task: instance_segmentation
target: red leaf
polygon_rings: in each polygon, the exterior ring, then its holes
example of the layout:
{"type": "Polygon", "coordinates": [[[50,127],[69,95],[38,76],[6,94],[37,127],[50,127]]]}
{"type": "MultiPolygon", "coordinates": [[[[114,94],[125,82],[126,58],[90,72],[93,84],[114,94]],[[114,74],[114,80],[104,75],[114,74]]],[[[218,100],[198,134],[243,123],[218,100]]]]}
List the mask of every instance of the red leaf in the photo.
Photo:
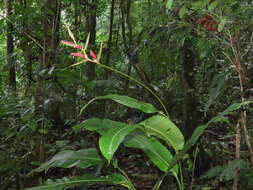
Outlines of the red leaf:
{"type": "Polygon", "coordinates": [[[93,60],[97,59],[97,57],[93,51],[91,49],[90,51],[90,56],[91,56],[93,60]]]}

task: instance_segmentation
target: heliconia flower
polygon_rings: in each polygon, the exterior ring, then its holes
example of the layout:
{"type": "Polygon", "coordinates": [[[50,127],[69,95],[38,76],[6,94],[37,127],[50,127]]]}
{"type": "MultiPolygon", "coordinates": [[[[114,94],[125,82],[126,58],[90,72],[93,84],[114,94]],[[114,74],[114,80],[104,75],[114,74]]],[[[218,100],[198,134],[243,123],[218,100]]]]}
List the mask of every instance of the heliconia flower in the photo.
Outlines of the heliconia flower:
{"type": "Polygon", "coordinates": [[[90,56],[91,56],[93,60],[97,59],[97,57],[93,51],[91,49],[90,51],[90,56]]]}
{"type": "Polygon", "coordinates": [[[61,41],[63,44],[71,46],[75,46],[75,43],[67,41],[61,41]]]}
{"type": "Polygon", "coordinates": [[[85,58],[86,60],[87,56],[81,53],[71,53],[72,56],[77,57],[85,58]]]}
{"type": "Polygon", "coordinates": [[[83,49],[83,47],[79,45],[72,46],[76,49],[83,49]]]}

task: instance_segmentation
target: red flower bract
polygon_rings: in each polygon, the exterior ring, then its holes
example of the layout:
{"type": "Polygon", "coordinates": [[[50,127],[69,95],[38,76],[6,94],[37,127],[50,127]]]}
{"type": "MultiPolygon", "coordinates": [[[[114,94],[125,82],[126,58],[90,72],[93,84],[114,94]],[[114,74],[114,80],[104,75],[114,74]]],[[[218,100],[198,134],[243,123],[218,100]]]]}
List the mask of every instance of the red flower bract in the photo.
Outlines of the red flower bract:
{"type": "Polygon", "coordinates": [[[72,53],[71,55],[75,57],[87,58],[84,54],[80,53],[72,53]]]}
{"type": "Polygon", "coordinates": [[[79,45],[75,45],[74,48],[77,49],[83,49],[83,47],[79,45]]]}
{"type": "Polygon", "coordinates": [[[67,41],[62,41],[62,43],[66,45],[75,46],[75,43],[67,41]]]}
{"type": "Polygon", "coordinates": [[[91,49],[90,51],[90,56],[91,56],[93,60],[97,59],[97,57],[93,51],[91,49]]]}

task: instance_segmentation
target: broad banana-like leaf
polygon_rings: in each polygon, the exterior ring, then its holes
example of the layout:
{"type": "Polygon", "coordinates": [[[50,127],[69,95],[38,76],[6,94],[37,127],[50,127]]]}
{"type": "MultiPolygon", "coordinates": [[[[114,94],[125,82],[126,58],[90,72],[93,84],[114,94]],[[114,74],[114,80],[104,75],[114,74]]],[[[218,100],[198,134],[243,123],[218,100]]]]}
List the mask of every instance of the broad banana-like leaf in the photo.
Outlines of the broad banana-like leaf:
{"type": "Polygon", "coordinates": [[[86,175],[72,179],[65,178],[56,180],[48,180],[46,184],[41,186],[28,188],[24,189],[25,190],[65,190],[69,188],[78,186],[83,185],[90,185],[102,183],[106,184],[119,185],[123,186],[131,190],[134,190],[134,188],[130,181],[127,180],[126,177],[116,173],[106,177],[95,177],[90,175],[86,175]]]}
{"type": "Polygon", "coordinates": [[[66,150],[62,151],[57,154],[51,159],[48,161],[44,163],[39,167],[33,170],[32,172],[40,172],[48,169],[54,167],[70,168],[75,166],[78,167],[83,168],[83,169],[88,167],[101,164],[103,161],[99,156],[99,155],[96,149],[92,148],[88,148],[90,149],[84,149],[77,151],[70,150],[66,150]]]}
{"type": "MultiPolygon", "coordinates": [[[[150,138],[146,136],[143,132],[135,132],[127,136],[124,142],[124,145],[128,147],[139,148],[144,150],[144,151],[153,163],[162,171],[167,172],[171,161],[173,157],[169,150],[157,140],[154,138],[150,138]]],[[[177,175],[178,171],[178,166],[176,166],[170,171],[174,174],[172,175],[177,175]]]]}
{"type": "MultiPolygon", "coordinates": [[[[152,104],[143,102],[127,96],[124,96],[115,94],[112,94],[104,96],[99,96],[93,99],[96,100],[102,100],[109,99],[114,101],[131,108],[137,109],[143,112],[148,113],[155,113],[159,112],[159,110],[155,108],[152,104]]],[[[82,108],[81,110],[83,110],[82,108]]]]}
{"type": "Polygon", "coordinates": [[[151,117],[139,123],[139,125],[143,126],[144,128],[144,132],[148,134],[148,135],[155,136],[155,137],[163,140],[169,146],[173,147],[176,152],[182,149],[184,145],[184,137],[183,135],[177,126],[167,117],[161,115],[158,115],[151,117]]]}
{"type": "Polygon", "coordinates": [[[111,120],[107,119],[94,118],[90,118],[81,123],[77,125],[72,127],[76,132],[80,131],[84,129],[91,131],[93,131],[97,132],[101,135],[105,133],[106,130],[117,127],[123,127],[127,125],[129,125],[128,124],[121,122],[111,120]]]}
{"type": "Polygon", "coordinates": [[[113,155],[116,151],[121,143],[128,134],[135,130],[138,126],[136,125],[127,125],[127,124],[124,126],[119,126],[108,130],[103,134],[99,140],[99,143],[100,149],[105,158],[110,162],[111,158],[112,160],[113,155]]]}

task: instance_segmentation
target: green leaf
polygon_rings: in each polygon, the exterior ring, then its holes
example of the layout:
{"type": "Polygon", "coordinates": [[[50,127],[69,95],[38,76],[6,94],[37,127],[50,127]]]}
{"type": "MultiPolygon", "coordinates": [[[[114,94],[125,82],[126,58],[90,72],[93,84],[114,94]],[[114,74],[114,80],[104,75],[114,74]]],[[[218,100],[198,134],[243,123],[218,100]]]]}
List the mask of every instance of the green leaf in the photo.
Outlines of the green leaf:
{"type": "Polygon", "coordinates": [[[224,170],[224,166],[216,166],[212,168],[207,171],[204,175],[200,176],[200,179],[209,179],[214,178],[220,175],[223,170],[224,170]]]}
{"type": "Polygon", "coordinates": [[[218,74],[214,76],[212,83],[211,88],[209,92],[209,97],[208,101],[205,105],[205,111],[207,111],[211,105],[215,102],[215,100],[219,95],[221,91],[224,86],[225,82],[225,76],[222,72],[221,74],[218,74]]]}
{"type": "Polygon", "coordinates": [[[117,127],[107,130],[102,136],[99,140],[99,143],[100,149],[105,158],[110,162],[111,158],[112,160],[113,155],[118,148],[121,143],[128,134],[137,128],[137,125],[124,125],[126,126],[117,127]]]}
{"type": "Polygon", "coordinates": [[[241,159],[236,159],[234,160],[226,165],[225,164],[224,170],[220,173],[220,177],[219,177],[221,181],[227,181],[232,180],[238,168],[240,169],[244,164],[245,166],[245,162],[241,159]]]}
{"type": "Polygon", "coordinates": [[[99,52],[97,58],[98,61],[100,61],[102,53],[103,47],[103,43],[101,43],[100,46],[99,52]]]}
{"type": "Polygon", "coordinates": [[[159,190],[162,183],[164,179],[167,175],[168,173],[167,172],[165,173],[161,176],[160,177],[156,182],[157,183],[153,186],[152,190],[159,190]]]}
{"type": "Polygon", "coordinates": [[[222,0],[215,0],[215,1],[211,3],[212,4],[208,7],[208,11],[212,12],[217,6],[221,4],[222,0]]]}
{"type": "Polygon", "coordinates": [[[102,100],[109,99],[117,102],[123,105],[128,106],[128,107],[137,109],[146,113],[155,113],[160,112],[151,104],[142,102],[130,97],[126,96],[119,95],[115,94],[110,94],[112,95],[100,96],[95,98],[95,100],[102,100]]]}
{"type": "Polygon", "coordinates": [[[83,185],[91,185],[101,183],[116,185],[120,185],[125,187],[129,189],[133,189],[133,186],[130,181],[129,181],[123,176],[116,173],[106,177],[95,177],[90,175],[86,175],[72,179],[65,178],[56,180],[48,180],[47,184],[46,184],[42,186],[27,188],[23,190],[65,190],[72,187],[83,185]]]}
{"type": "Polygon", "coordinates": [[[183,149],[175,156],[174,157],[171,162],[170,165],[169,169],[170,169],[181,160],[190,148],[195,144],[198,139],[203,133],[208,126],[209,125],[202,125],[198,127],[194,130],[194,131],[192,136],[190,138],[186,143],[183,149]]]}
{"type": "MultiPolygon", "coordinates": [[[[157,140],[153,138],[149,138],[143,133],[136,132],[131,134],[125,139],[124,144],[125,146],[130,147],[143,149],[144,151],[153,163],[161,170],[165,172],[167,172],[171,161],[173,156],[172,155],[164,145],[163,145],[157,140]]],[[[176,166],[171,170],[174,175],[177,175],[178,171],[178,167],[176,166]]]]}
{"type": "Polygon", "coordinates": [[[222,113],[208,121],[209,122],[205,125],[202,125],[198,127],[194,130],[193,134],[190,138],[186,143],[183,149],[175,156],[174,157],[170,164],[169,169],[170,169],[176,165],[184,156],[191,147],[195,144],[198,139],[203,133],[208,126],[212,123],[220,121],[224,122],[226,119],[224,121],[224,116],[225,116],[234,112],[233,111],[240,109],[242,106],[247,105],[253,102],[252,100],[248,100],[250,101],[246,101],[239,103],[235,103],[231,105],[225,110],[222,113]]]}
{"type": "Polygon", "coordinates": [[[121,122],[119,122],[107,119],[91,118],[90,118],[81,123],[77,125],[72,127],[74,130],[74,131],[78,132],[84,129],[91,131],[93,131],[97,132],[101,135],[102,135],[109,129],[117,127],[123,127],[127,125],[129,125],[128,124],[121,122]]]}
{"type": "Polygon", "coordinates": [[[50,160],[44,163],[39,167],[33,170],[32,172],[40,172],[48,169],[54,167],[70,168],[76,166],[84,169],[85,168],[92,166],[101,164],[103,162],[102,159],[99,158],[99,155],[96,149],[92,148],[88,149],[83,149],[78,151],[66,150],[62,151],[57,154],[50,160]]]}
{"type": "Polygon", "coordinates": [[[203,9],[209,4],[210,0],[198,0],[200,1],[195,1],[197,2],[192,3],[192,9],[195,10],[202,10],[203,9]]]}
{"type": "Polygon", "coordinates": [[[223,117],[230,114],[244,106],[249,104],[253,103],[253,100],[249,100],[247,101],[242,102],[238,103],[235,103],[231,105],[221,113],[217,116],[216,116],[210,120],[207,124],[208,124],[219,121],[221,117],[223,117]]]}
{"type": "Polygon", "coordinates": [[[225,165],[222,165],[216,166],[207,171],[204,175],[199,178],[203,179],[207,179],[216,178],[217,180],[224,181],[228,181],[232,179],[233,179],[235,173],[237,168],[242,168],[240,167],[245,166],[245,162],[241,159],[236,159],[231,162],[225,165]]]}
{"type": "Polygon", "coordinates": [[[177,151],[182,149],[184,145],[184,137],[183,135],[177,126],[168,118],[161,115],[157,115],[150,118],[139,123],[140,125],[144,127],[144,132],[148,134],[149,135],[154,136],[161,139],[165,141],[168,146],[171,146],[177,151]]]}
{"type": "Polygon", "coordinates": [[[85,52],[86,51],[88,47],[90,39],[90,33],[88,33],[88,36],[87,36],[84,48],[85,52]]]}
{"type": "Polygon", "coordinates": [[[227,20],[227,17],[222,17],[222,18],[218,26],[218,32],[221,32],[224,28],[226,24],[227,20]]]}
{"type": "Polygon", "coordinates": [[[180,7],[179,13],[179,17],[182,18],[183,18],[187,11],[187,8],[185,4],[181,9],[180,7]]]}
{"type": "Polygon", "coordinates": [[[67,28],[69,35],[72,39],[75,44],[77,44],[75,39],[74,35],[70,29],[68,25],[67,28]]]}
{"type": "Polygon", "coordinates": [[[170,10],[171,10],[174,2],[174,0],[168,0],[166,4],[166,8],[170,10]]]}

